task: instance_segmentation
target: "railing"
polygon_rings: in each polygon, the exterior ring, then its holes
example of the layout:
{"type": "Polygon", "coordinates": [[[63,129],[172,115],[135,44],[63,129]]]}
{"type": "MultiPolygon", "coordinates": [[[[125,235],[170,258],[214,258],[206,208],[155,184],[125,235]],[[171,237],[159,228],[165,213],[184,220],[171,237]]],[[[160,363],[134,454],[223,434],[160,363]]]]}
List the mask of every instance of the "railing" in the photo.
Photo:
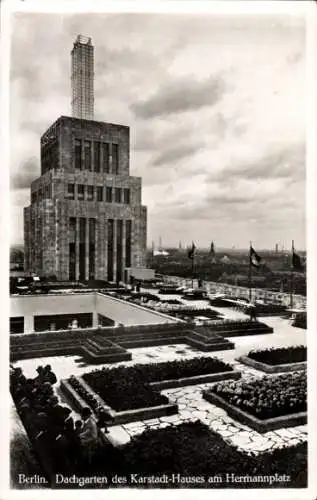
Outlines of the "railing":
{"type": "MultiPolygon", "coordinates": [[[[222,283],[208,281],[204,281],[203,285],[206,291],[211,294],[216,293],[224,294],[233,298],[242,298],[249,299],[249,288],[222,283]]],[[[290,295],[285,293],[272,291],[265,289],[252,288],[252,298],[256,300],[262,300],[267,302],[271,302],[289,307],[290,305],[290,295]]],[[[192,288],[198,287],[198,279],[193,280],[174,276],[163,276],[163,280],[167,283],[174,284],[181,287],[192,288]]],[[[293,295],[293,308],[298,308],[302,309],[306,308],[306,297],[299,295],[293,295]]]]}

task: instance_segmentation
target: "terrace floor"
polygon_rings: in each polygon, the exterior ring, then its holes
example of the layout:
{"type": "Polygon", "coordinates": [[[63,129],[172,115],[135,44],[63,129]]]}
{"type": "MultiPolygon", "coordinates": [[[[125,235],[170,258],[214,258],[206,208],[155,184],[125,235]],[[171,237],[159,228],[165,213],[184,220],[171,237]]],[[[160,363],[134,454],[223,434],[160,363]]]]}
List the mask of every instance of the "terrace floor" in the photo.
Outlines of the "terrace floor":
{"type": "MultiPolygon", "coordinates": [[[[278,430],[260,434],[247,426],[239,423],[227,415],[225,411],[202,399],[202,390],[212,386],[211,383],[161,391],[168,396],[171,402],[177,402],[179,406],[179,413],[175,415],[110,427],[109,440],[122,444],[129,441],[131,437],[141,433],[148,428],[161,428],[170,425],[177,425],[182,422],[200,420],[218,433],[227,441],[246,451],[257,453],[267,450],[295,444],[307,440],[307,425],[278,430]]],[[[203,353],[187,345],[171,345],[131,349],[132,355],[132,361],[116,363],[109,366],[132,365],[138,363],[151,363],[205,356],[219,358],[234,365],[235,369],[242,372],[242,377],[246,380],[251,377],[263,377],[264,373],[235,361],[237,357],[248,352],[252,349],[298,345],[306,345],[306,330],[292,327],[289,321],[276,316],[263,318],[263,322],[274,328],[274,334],[269,334],[239,337],[232,338],[236,349],[209,353],[203,353]]],[[[71,375],[79,375],[92,370],[97,366],[78,363],[79,358],[72,356],[63,356],[19,361],[14,365],[22,367],[27,377],[34,377],[36,368],[39,364],[50,364],[58,379],[67,378],[71,375]]],[[[212,307],[229,319],[241,319],[246,317],[243,313],[231,309],[212,307]]],[[[206,301],[182,301],[191,305],[206,305],[206,301]]]]}

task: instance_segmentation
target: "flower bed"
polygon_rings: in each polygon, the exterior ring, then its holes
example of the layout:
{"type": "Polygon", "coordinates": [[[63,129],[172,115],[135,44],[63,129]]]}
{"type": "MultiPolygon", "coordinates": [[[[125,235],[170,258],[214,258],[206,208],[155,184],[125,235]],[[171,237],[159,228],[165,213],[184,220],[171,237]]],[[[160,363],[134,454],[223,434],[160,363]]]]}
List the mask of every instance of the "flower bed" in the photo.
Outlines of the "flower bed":
{"type": "Polygon", "coordinates": [[[66,397],[70,400],[73,406],[80,414],[85,406],[89,406],[95,413],[98,407],[102,407],[111,415],[112,419],[110,425],[124,424],[136,421],[145,420],[176,414],[178,411],[178,405],[174,403],[164,402],[163,399],[161,404],[155,404],[155,406],[142,407],[137,409],[131,409],[120,411],[116,411],[108,405],[105,402],[99,395],[95,393],[85,381],[80,377],[72,377],[70,379],[61,381],[61,388],[66,397]]]}
{"type": "Polygon", "coordinates": [[[284,374],[274,377],[265,377],[247,382],[243,381],[233,382],[230,381],[217,384],[211,389],[204,392],[204,398],[210,402],[224,408],[230,416],[239,420],[260,432],[265,432],[269,430],[303,424],[307,422],[307,385],[305,372],[295,372],[291,374],[284,374]]]}
{"type": "Polygon", "coordinates": [[[261,350],[255,351],[250,351],[248,355],[244,356],[240,356],[237,360],[242,363],[267,373],[275,373],[288,372],[307,369],[307,350],[305,346],[295,346],[293,347],[261,350]]]}
{"type": "Polygon", "coordinates": [[[203,357],[188,360],[184,360],[155,364],[144,365],[140,364],[129,367],[121,367],[109,369],[96,370],[82,375],[86,383],[112,408],[117,411],[150,407],[168,403],[168,399],[157,392],[149,383],[175,379],[179,379],[188,377],[226,372],[232,372],[233,370],[231,366],[219,360],[212,358],[203,357]]]}
{"type": "Polygon", "coordinates": [[[232,320],[228,319],[226,320],[218,320],[214,322],[213,323],[213,330],[215,330],[219,332],[223,331],[234,330],[250,330],[254,329],[255,326],[260,326],[264,327],[268,326],[261,322],[257,321],[251,321],[248,319],[236,320],[232,320]]]}
{"type": "MultiPolygon", "coordinates": [[[[117,379],[116,369],[109,370],[103,369],[99,372],[92,372],[84,374],[83,378],[87,383],[110,407],[116,411],[123,411],[169,404],[168,398],[155,391],[149,384],[141,380],[137,377],[129,378],[129,374],[125,374],[123,370],[117,379]]],[[[85,393],[79,395],[85,400],[85,393]]],[[[71,379],[68,381],[72,384],[71,379]]]]}
{"type": "Polygon", "coordinates": [[[307,361],[307,348],[301,344],[300,346],[296,346],[281,348],[273,348],[262,350],[253,350],[248,353],[248,357],[255,360],[265,364],[274,365],[286,364],[303,362],[307,361]]]}
{"type": "Polygon", "coordinates": [[[216,334],[226,337],[242,336],[247,335],[262,334],[273,333],[273,329],[269,327],[265,324],[261,322],[255,321],[243,320],[241,321],[223,320],[222,321],[214,320],[210,326],[204,326],[196,327],[195,330],[200,333],[207,337],[209,336],[213,336],[216,334]]]}

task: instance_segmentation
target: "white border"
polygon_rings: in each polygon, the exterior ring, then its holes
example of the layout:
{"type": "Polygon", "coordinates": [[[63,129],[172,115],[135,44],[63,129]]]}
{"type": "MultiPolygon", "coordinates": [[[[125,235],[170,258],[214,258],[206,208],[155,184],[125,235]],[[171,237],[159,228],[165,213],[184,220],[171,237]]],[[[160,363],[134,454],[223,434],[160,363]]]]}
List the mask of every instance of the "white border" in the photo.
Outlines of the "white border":
{"type": "MultiPolygon", "coordinates": [[[[317,408],[316,401],[317,388],[316,379],[317,351],[316,347],[317,325],[316,299],[317,295],[317,281],[316,202],[317,170],[316,166],[317,150],[316,146],[317,130],[317,84],[317,16],[315,3],[306,1],[266,1],[206,1],[166,1],[119,0],[115,1],[89,0],[50,1],[46,0],[2,0],[1,25],[1,126],[0,130],[1,170],[0,188],[2,208],[0,212],[1,234],[0,250],[1,250],[2,277],[1,302],[2,310],[0,331],[2,344],[1,381],[0,413],[1,417],[1,465],[0,469],[1,489],[0,498],[24,498],[35,499],[41,497],[53,498],[57,494],[62,497],[71,496],[78,498],[91,496],[92,491],[66,490],[26,490],[20,491],[8,489],[9,423],[3,416],[8,414],[8,324],[9,311],[8,288],[8,262],[9,232],[8,227],[9,199],[8,195],[9,135],[9,55],[11,35],[10,30],[10,14],[14,12],[80,13],[117,12],[183,13],[244,14],[281,14],[297,16],[301,14],[305,16],[307,21],[307,188],[307,209],[308,295],[308,323],[309,441],[309,486],[306,490],[284,489],[256,490],[186,490],[186,497],[193,498],[198,496],[216,496],[220,500],[232,495],[236,498],[244,498],[250,496],[260,498],[272,497],[280,500],[306,498],[310,500],[317,497],[317,482],[315,472],[317,450],[316,427],[317,408]]],[[[150,494],[153,499],[159,498],[162,494],[177,497],[184,494],[184,490],[125,490],[93,490],[93,497],[103,498],[107,495],[117,499],[127,494],[132,499],[139,499],[150,494]]]]}

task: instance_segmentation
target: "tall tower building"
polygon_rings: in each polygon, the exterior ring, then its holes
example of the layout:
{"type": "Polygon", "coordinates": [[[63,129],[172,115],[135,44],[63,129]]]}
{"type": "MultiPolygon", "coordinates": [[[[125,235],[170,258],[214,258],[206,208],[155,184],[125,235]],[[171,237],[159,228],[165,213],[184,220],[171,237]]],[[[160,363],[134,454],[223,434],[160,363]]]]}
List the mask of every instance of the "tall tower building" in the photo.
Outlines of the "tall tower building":
{"type": "Polygon", "coordinates": [[[91,120],[94,120],[94,48],[92,44],[91,38],[78,35],[73,47],[71,54],[71,80],[72,102],[72,116],[76,118],[91,120]]]}
{"type": "MultiPolygon", "coordinates": [[[[146,264],[147,208],[141,204],[141,178],[130,175],[130,154],[129,127],[125,126],[75,117],[62,116],[41,136],[41,176],[31,184],[31,204],[24,209],[25,271],[45,276],[55,275],[59,280],[78,280],[99,279],[111,281],[127,281],[130,268],[143,268],[146,264]]],[[[82,74],[87,62],[83,61],[82,74]]],[[[76,71],[81,72],[80,64],[76,71]]],[[[73,61],[75,46],[72,53],[73,61]]]]}

